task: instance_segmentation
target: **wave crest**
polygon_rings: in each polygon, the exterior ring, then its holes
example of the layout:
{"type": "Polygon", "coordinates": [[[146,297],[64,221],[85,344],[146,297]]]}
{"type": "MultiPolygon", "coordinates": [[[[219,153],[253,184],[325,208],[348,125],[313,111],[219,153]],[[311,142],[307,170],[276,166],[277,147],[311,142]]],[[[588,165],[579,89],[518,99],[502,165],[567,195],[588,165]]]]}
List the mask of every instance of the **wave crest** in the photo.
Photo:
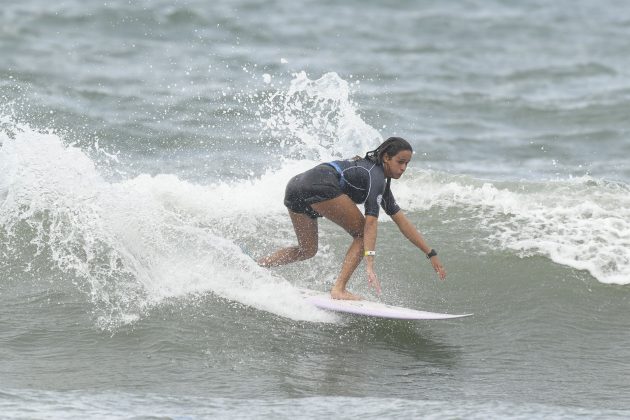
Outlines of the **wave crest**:
{"type": "Polygon", "coordinates": [[[11,134],[0,132],[0,165],[4,170],[0,175],[0,243],[2,253],[31,258],[39,253],[48,256],[47,263],[73,276],[72,282],[88,295],[99,327],[111,330],[142,318],[149,309],[169,298],[181,298],[191,294],[211,292],[225,298],[297,320],[329,321],[334,318],[303,303],[296,289],[283,279],[258,266],[243,253],[227,232],[240,222],[238,212],[230,211],[229,199],[232,190],[223,184],[209,187],[190,184],[173,176],[142,176],[119,182],[109,182],[99,174],[92,159],[78,148],[66,145],[58,134],[37,132],[24,125],[14,127],[11,134]]]}

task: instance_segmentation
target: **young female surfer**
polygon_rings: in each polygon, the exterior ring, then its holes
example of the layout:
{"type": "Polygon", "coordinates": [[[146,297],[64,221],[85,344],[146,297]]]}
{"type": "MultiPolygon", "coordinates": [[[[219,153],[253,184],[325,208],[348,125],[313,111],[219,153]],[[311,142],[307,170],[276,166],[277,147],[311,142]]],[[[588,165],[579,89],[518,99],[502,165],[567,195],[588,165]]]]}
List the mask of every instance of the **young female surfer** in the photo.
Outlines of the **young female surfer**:
{"type": "Polygon", "coordinates": [[[331,291],[331,298],[356,300],[361,298],[346,290],[346,284],[364,256],[365,256],[368,282],[380,295],[381,287],[374,270],[375,250],[379,205],[391,217],[405,237],[424,253],[442,280],[447,274],[435,251],[428,246],[421,234],[407,218],[396,203],[390,188],[391,179],[400,179],[412,157],[412,146],[405,140],[398,137],[390,137],[375,150],[367,153],[364,158],[357,157],[347,160],[339,160],[321,164],[292,178],[287,185],[284,202],[288,209],[299,245],[281,249],[270,255],[257,260],[259,265],[267,267],[278,266],[314,257],[318,249],[318,217],[325,217],[342,227],[352,236],[353,240],[347,252],[338,277],[331,291]],[[355,203],[364,203],[365,217],[360,212],[355,203]]]}

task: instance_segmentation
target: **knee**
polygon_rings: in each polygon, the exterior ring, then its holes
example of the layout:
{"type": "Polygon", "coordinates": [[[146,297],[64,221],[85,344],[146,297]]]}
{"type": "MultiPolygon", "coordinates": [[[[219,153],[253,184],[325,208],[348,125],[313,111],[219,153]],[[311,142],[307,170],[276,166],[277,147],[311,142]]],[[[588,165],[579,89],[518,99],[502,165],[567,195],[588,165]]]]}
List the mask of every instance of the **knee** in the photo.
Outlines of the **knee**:
{"type": "Polygon", "coordinates": [[[352,230],[348,230],[348,232],[352,237],[355,240],[363,240],[364,233],[363,229],[350,229],[352,230]]]}
{"type": "Polygon", "coordinates": [[[359,222],[355,223],[350,227],[346,231],[352,236],[353,240],[357,241],[358,240],[363,240],[365,224],[365,220],[362,218],[359,224],[359,222]]]}

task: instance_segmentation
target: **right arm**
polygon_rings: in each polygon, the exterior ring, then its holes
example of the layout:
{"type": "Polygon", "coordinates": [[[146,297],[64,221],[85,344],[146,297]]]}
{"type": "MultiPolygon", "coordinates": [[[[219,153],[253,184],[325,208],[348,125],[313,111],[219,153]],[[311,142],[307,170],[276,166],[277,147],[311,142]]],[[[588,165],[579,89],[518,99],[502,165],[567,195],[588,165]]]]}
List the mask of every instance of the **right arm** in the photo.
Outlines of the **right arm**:
{"type": "MultiPolygon", "coordinates": [[[[365,217],[364,236],[363,240],[364,246],[364,250],[361,252],[370,251],[375,251],[376,247],[376,242],[378,221],[378,217],[367,215],[365,217]]],[[[375,256],[364,256],[366,263],[366,268],[368,279],[368,284],[376,289],[377,294],[381,294],[381,287],[374,269],[374,264],[375,256]]]]}

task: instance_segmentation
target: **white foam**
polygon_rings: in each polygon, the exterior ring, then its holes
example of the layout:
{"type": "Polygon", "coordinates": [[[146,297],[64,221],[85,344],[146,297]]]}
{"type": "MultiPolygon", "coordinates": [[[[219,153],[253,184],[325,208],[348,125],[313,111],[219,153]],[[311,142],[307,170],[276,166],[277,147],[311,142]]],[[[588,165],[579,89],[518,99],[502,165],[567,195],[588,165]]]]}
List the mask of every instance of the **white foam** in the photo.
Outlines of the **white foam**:
{"type": "MultiPolygon", "coordinates": [[[[334,73],[329,73],[316,80],[310,80],[303,72],[296,75],[288,88],[273,93],[259,107],[260,120],[268,134],[280,136],[287,150],[279,170],[268,171],[259,179],[248,181],[220,180],[211,185],[196,185],[183,181],[172,175],[142,176],[115,183],[106,181],[99,173],[89,155],[79,148],[68,146],[55,133],[42,133],[6,118],[1,119],[0,180],[0,223],[7,232],[18,232],[20,223],[26,223],[38,233],[33,240],[40,251],[48,250],[54,263],[62,270],[74,273],[85,281],[101,323],[108,328],[139,318],[152,306],[166,299],[201,292],[209,292],[290,318],[330,321],[332,316],[306,306],[296,296],[291,285],[271,272],[258,267],[238,249],[234,241],[260,234],[259,216],[263,213],[272,229],[286,229],[288,236],[294,236],[283,203],[283,187],[290,177],[315,165],[322,159],[347,156],[376,147],[381,141],[380,134],[361,119],[351,101],[348,83],[334,73]],[[275,215],[278,219],[274,227],[271,222],[275,215]]],[[[271,75],[263,75],[263,81],[271,81],[271,75]]]]}
{"type": "MultiPolygon", "coordinates": [[[[304,303],[293,286],[270,271],[259,267],[237,247],[229,234],[222,233],[223,227],[238,225],[242,214],[252,214],[251,204],[234,202],[233,185],[221,183],[209,186],[194,185],[170,176],[149,177],[145,175],[121,182],[108,182],[99,175],[92,160],[81,149],[65,145],[59,135],[34,131],[26,126],[16,126],[12,139],[5,133],[0,134],[0,168],[0,226],[12,235],[18,234],[21,224],[27,224],[38,233],[32,241],[41,252],[50,252],[53,263],[63,270],[74,274],[84,281],[101,325],[108,329],[142,317],[147,309],[169,298],[208,292],[295,320],[332,321],[333,317],[304,303]]],[[[281,172],[264,177],[258,184],[246,182],[241,186],[273,208],[272,202],[277,201],[277,210],[283,205],[278,197],[266,198],[260,188],[276,191],[276,178],[287,174],[281,172]],[[265,183],[275,184],[266,188],[265,183]]]]}
{"type": "Polygon", "coordinates": [[[484,230],[489,230],[489,243],[498,248],[515,250],[521,255],[543,255],[560,264],[590,272],[599,282],[615,284],[630,284],[630,189],[627,185],[597,181],[587,177],[534,183],[511,184],[504,187],[460,176],[453,177],[431,172],[423,172],[400,180],[394,187],[397,199],[403,207],[412,210],[426,210],[432,207],[465,207],[481,218],[484,230]]]}

